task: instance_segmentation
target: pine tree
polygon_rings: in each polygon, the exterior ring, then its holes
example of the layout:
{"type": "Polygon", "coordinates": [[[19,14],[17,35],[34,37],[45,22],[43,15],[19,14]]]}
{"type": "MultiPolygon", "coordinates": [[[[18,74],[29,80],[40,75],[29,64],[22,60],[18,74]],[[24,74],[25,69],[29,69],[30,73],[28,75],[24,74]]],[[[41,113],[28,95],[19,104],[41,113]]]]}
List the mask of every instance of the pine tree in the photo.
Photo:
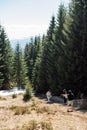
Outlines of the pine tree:
{"type": "Polygon", "coordinates": [[[28,79],[27,78],[27,69],[23,56],[22,52],[20,48],[20,46],[21,45],[17,44],[16,49],[14,55],[14,73],[13,71],[14,77],[14,81],[19,89],[21,88],[19,87],[25,87],[26,83],[28,79]]]}
{"type": "Polygon", "coordinates": [[[39,52],[40,46],[40,36],[34,38],[33,39],[32,37],[30,43],[25,46],[24,55],[25,60],[27,65],[28,71],[28,73],[27,74],[32,84],[32,79],[33,71],[36,60],[37,57],[39,52]]]}
{"type": "Polygon", "coordinates": [[[34,87],[34,88],[36,91],[37,92],[38,92],[42,89],[40,89],[42,85],[40,83],[40,67],[42,54],[45,40],[45,35],[43,35],[42,40],[41,42],[38,38],[37,40],[37,44],[34,46],[36,46],[36,50],[37,54],[36,52],[37,55],[34,66],[32,74],[32,83],[34,87]]]}
{"type": "Polygon", "coordinates": [[[34,50],[33,39],[32,37],[30,41],[28,45],[27,43],[24,50],[24,57],[27,67],[28,70],[27,75],[30,81],[31,81],[32,77],[32,72],[34,64],[34,50]]]}
{"type": "Polygon", "coordinates": [[[51,65],[55,64],[52,62],[54,61],[53,56],[54,37],[55,22],[55,18],[56,17],[52,16],[52,20],[51,20],[49,28],[47,32],[46,40],[43,41],[45,42],[44,45],[42,54],[41,58],[40,69],[39,73],[40,71],[39,76],[39,89],[38,87],[39,91],[46,92],[50,87],[52,90],[53,83],[52,85],[51,83],[51,79],[53,79],[53,74],[52,76],[53,72],[52,74],[53,70],[53,66],[51,65]],[[51,86],[49,85],[51,84],[51,86]]]}
{"type": "Polygon", "coordinates": [[[67,42],[65,37],[63,33],[64,27],[64,25],[66,18],[67,11],[63,4],[62,3],[59,7],[58,11],[57,18],[55,33],[55,54],[56,56],[55,61],[56,75],[57,79],[56,77],[56,83],[58,94],[63,88],[64,86],[65,88],[66,76],[66,67],[65,69],[66,65],[66,61],[65,50],[65,46],[66,42],[67,42]]]}
{"type": "Polygon", "coordinates": [[[68,37],[67,42],[68,40],[67,48],[66,50],[68,55],[67,59],[68,59],[67,65],[68,77],[69,77],[68,79],[68,83],[71,89],[73,89],[77,94],[79,90],[80,91],[83,91],[84,89],[87,90],[86,88],[87,84],[86,78],[87,74],[87,50],[86,52],[87,48],[87,1],[85,0],[72,0],[70,8],[69,16],[68,18],[68,22],[66,22],[66,36],[68,37]]]}
{"type": "Polygon", "coordinates": [[[64,70],[64,66],[65,56],[64,58],[65,53],[64,51],[65,47],[64,42],[65,44],[65,39],[63,33],[64,25],[66,17],[66,9],[62,3],[59,7],[57,17],[57,19],[55,31],[55,56],[54,54],[55,59],[54,61],[55,67],[54,65],[55,70],[56,74],[55,72],[56,78],[55,77],[56,86],[56,90],[58,94],[61,92],[64,82],[63,78],[64,79],[65,79],[64,70]]]}
{"type": "Polygon", "coordinates": [[[0,77],[1,87],[2,89],[6,89],[10,88],[11,79],[13,78],[11,78],[12,74],[12,51],[10,45],[10,43],[5,32],[3,27],[1,25],[0,27],[0,77]]]}

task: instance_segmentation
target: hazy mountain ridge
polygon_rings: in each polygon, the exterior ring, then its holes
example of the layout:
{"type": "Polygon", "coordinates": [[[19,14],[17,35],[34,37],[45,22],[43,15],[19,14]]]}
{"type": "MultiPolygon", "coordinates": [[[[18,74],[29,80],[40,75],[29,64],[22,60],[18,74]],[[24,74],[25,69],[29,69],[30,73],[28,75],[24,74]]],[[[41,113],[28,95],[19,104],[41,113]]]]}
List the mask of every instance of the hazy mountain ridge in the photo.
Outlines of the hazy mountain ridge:
{"type": "Polygon", "coordinates": [[[16,39],[10,40],[10,42],[12,49],[15,49],[16,45],[19,44],[20,44],[21,49],[24,49],[25,45],[30,42],[30,38],[25,38],[21,39],[16,39]]]}

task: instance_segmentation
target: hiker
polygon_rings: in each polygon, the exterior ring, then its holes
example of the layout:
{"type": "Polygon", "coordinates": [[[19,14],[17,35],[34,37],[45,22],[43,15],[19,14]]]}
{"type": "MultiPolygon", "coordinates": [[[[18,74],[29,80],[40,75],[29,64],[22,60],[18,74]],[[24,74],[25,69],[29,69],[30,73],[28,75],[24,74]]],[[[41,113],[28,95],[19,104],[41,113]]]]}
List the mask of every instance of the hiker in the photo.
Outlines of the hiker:
{"type": "Polygon", "coordinates": [[[48,102],[50,102],[50,98],[52,97],[50,90],[49,91],[48,90],[46,94],[48,102]]]}
{"type": "Polygon", "coordinates": [[[64,100],[64,104],[67,104],[67,97],[68,99],[67,94],[67,90],[65,89],[63,89],[63,94],[62,95],[64,100]]]}
{"type": "Polygon", "coordinates": [[[68,92],[68,96],[67,94],[68,98],[68,107],[70,107],[66,110],[69,112],[72,112],[73,110],[73,103],[74,95],[70,89],[68,92]]]}

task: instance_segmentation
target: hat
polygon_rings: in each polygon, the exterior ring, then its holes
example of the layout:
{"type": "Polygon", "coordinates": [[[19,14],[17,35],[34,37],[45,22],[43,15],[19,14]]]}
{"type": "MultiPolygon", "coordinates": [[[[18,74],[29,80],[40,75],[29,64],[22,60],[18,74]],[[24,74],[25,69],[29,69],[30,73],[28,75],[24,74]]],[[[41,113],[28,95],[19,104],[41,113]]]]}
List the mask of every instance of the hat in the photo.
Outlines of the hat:
{"type": "Polygon", "coordinates": [[[67,92],[72,93],[72,91],[70,90],[67,92]]]}

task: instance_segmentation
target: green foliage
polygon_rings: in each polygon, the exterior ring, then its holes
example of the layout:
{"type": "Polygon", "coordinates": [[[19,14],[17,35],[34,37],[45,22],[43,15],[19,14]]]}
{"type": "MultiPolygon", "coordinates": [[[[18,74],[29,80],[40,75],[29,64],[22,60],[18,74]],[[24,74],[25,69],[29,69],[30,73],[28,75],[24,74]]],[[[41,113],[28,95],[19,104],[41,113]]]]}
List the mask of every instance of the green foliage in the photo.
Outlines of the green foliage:
{"type": "Polygon", "coordinates": [[[12,98],[17,98],[17,94],[13,93],[15,94],[12,94],[12,98]]]}
{"type": "Polygon", "coordinates": [[[69,5],[68,12],[67,10],[62,3],[59,7],[56,20],[54,16],[52,16],[49,27],[47,31],[47,34],[41,38],[40,36],[33,38],[31,38],[30,42],[26,45],[24,51],[24,55],[23,55],[21,50],[19,44],[17,44],[16,49],[14,53],[14,57],[13,58],[13,53],[10,46],[9,41],[4,30],[2,26],[0,26],[0,89],[5,89],[10,88],[11,84],[15,84],[20,87],[20,86],[24,86],[26,85],[26,90],[24,96],[24,100],[29,100],[32,96],[32,88],[30,84],[26,84],[28,80],[32,83],[32,85],[36,91],[40,93],[44,93],[49,89],[51,90],[52,94],[56,95],[60,94],[63,88],[70,89],[71,89],[77,94],[80,92],[87,94],[87,0],[72,0],[69,5]],[[13,62],[14,59],[14,64],[13,62]]]}
{"type": "Polygon", "coordinates": [[[87,44],[87,15],[87,4],[86,0],[83,1],[79,0],[80,1],[74,0],[76,1],[71,1],[68,11],[66,9],[64,6],[65,5],[60,5],[59,8],[57,16],[57,21],[55,26],[55,19],[53,16],[50,24],[49,29],[48,29],[46,37],[45,37],[43,49],[41,54],[40,57],[37,57],[36,60],[33,71],[33,78],[32,82],[38,92],[45,92],[49,89],[51,90],[53,94],[60,94],[60,93],[63,88],[70,89],[71,89],[76,93],[80,92],[78,91],[83,91],[87,93],[87,83],[86,79],[87,75],[87,44]]]}
{"type": "Polygon", "coordinates": [[[10,83],[12,79],[12,51],[10,45],[10,43],[5,32],[3,27],[0,25],[0,86],[2,90],[2,88],[5,89],[9,89],[10,87],[10,83]]]}
{"type": "Polygon", "coordinates": [[[45,93],[49,88],[50,86],[49,78],[50,78],[49,76],[53,77],[52,76],[53,73],[51,73],[51,69],[53,69],[53,65],[54,65],[53,61],[54,61],[53,57],[53,53],[54,49],[53,51],[54,41],[54,35],[55,21],[55,17],[53,16],[51,21],[50,24],[49,28],[47,32],[47,35],[44,40],[44,44],[43,49],[40,60],[40,64],[38,65],[40,65],[38,78],[39,84],[38,82],[39,86],[38,84],[38,90],[36,91],[44,93],[43,92],[45,93]]]}
{"type": "MultiPolygon", "coordinates": [[[[67,43],[66,48],[65,50],[67,55],[66,60],[66,67],[67,65],[66,71],[68,76],[67,77],[67,84],[69,84],[71,90],[72,88],[77,94],[79,91],[83,91],[87,89],[86,85],[87,83],[86,79],[87,73],[87,42],[87,11],[87,1],[85,0],[74,0],[76,1],[72,1],[70,7],[69,14],[66,21],[65,26],[65,34],[67,37],[67,43]]],[[[86,92],[87,94],[87,91],[86,92]]]]}
{"type": "Polygon", "coordinates": [[[14,66],[13,71],[14,69],[13,73],[14,77],[14,81],[19,89],[20,89],[21,86],[25,86],[25,85],[27,81],[27,68],[23,57],[22,52],[20,48],[19,44],[17,44],[16,49],[14,55],[14,65],[13,63],[14,66]]]}
{"type": "Polygon", "coordinates": [[[65,87],[65,81],[63,80],[67,79],[64,77],[66,77],[65,72],[66,71],[65,68],[65,61],[66,63],[64,48],[65,50],[65,45],[66,41],[63,33],[65,20],[66,18],[66,8],[64,7],[65,6],[61,4],[59,7],[57,17],[57,23],[55,29],[55,50],[54,59],[55,57],[54,63],[55,67],[54,65],[55,71],[55,77],[56,85],[55,83],[57,95],[58,93],[59,95],[62,88],[64,84],[65,87]]]}
{"type": "Polygon", "coordinates": [[[24,52],[24,56],[28,70],[27,75],[31,82],[32,82],[32,76],[33,70],[37,56],[38,56],[40,45],[40,37],[36,37],[33,39],[32,37],[30,43],[28,44],[26,44],[24,52]]]}
{"type": "Polygon", "coordinates": [[[65,20],[66,14],[65,16],[66,12],[66,11],[63,5],[61,5],[58,11],[59,11],[57,20],[57,24],[55,26],[55,17],[53,16],[50,22],[50,25],[48,31],[47,30],[47,35],[44,41],[45,41],[45,42],[42,53],[39,72],[39,77],[38,82],[39,80],[38,90],[43,92],[45,92],[49,89],[51,90],[53,94],[57,94],[56,95],[60,93],[60,87],[58,86],[62,85],[59,83],[61,83],[60,79],[61,79],[60,75],[62,75],[61,73],[60,66],[61,68],[60,59],[63,61],[64,47],[64,45],[62,44],[64,41],[63,32],[62,34],[63,27],[65,20]]]}
{"type": "Polygon", "coordinates": [[[3,80],[1,72],[0,73],[0,89],[2,86],[3,80]]]}
{"type": "Polygon", "coordinates": [[[38,53],[38,55],[36,59],[35,64],[33,68],[32,75],[32,83],[34,87],[35,90],[38,90],[38,88],[40,85],[39,81],[40,81],[39,77],[40,73],[40,66],[41,62],[42,50],[42,45],[41,43],[40,49],[38,53]]]}
{"type": "Polygon", "coordinates": [[[30,84],[31,83],[27,83],[25,87],[25,92],[23,96],[23,100],[26,101],[32,98],[33,94],[33,90],[30,84]]]}

